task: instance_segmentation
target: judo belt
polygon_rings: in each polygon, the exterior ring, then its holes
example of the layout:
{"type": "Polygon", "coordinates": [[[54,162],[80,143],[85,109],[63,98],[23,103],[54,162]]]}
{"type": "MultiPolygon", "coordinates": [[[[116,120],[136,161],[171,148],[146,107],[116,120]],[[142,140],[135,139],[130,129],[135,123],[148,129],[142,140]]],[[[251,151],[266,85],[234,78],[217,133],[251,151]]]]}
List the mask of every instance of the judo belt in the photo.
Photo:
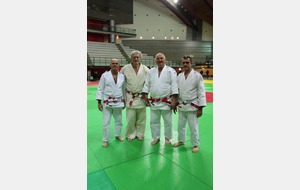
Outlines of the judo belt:
{"type": "Polygon", "coordinates": [[[173,96],[171,95],[172,96],[161,98],[153,98],[151,97],[148,99],[153,106],[154,106],[154,102],[164,102],[170,104],[171,104],[171,102],[167,100],[169,99],[173,96]]]}
{"type": "Polygon", "coordinates": [[[114,102],[112,103],[120,102],[124,102],[124,99],[122,98],[108,97],[108,99],[104,100],[103,103],[107,103],[105,104],[110,105],[108,104],[114,102]]]}
{"type": "Polygon", "coordinates": [[[133,93],[127,90],[126,91],[126,92],[132,95],[130,102],[129,100],[129,105],[132,106],[133,100],[133,99],[137,97],[141,97],[141,94],[139,93],[133,93]]]}
{"type": "Polygon", "coordinates": [[[178,102],[177,104],[179,108],[181,108],[180,104],[187,105],[188,103],[187,102],[191,102],[190,105],[198,109],[199,109],[200,106],[199,106],[195,104],[190,101],[186,101],[186,102],[179,102],[181,103],[178,102]]]}

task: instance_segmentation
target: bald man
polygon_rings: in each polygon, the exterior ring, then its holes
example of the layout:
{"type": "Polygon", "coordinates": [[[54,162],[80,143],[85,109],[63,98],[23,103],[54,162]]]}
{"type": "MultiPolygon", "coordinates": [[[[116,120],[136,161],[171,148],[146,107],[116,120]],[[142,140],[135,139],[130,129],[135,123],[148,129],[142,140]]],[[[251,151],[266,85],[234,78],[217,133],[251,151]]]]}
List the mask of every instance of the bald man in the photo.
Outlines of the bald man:
{"type": "Polygon", "coordinates": [[[114,132],[117,140],[122,141],[124,140],[121,136],[122,124],[122,111],[125,107],[124,99],[125,87],[125,78],[123,74],[118,72],[119,70],[119,66],[118,59],[112,59],[110,66],[110,71],[103,73],[101,77],[99,82],[98,87],[96,94],[96,98],[98,102],[98,109],[103,112],[102,135],[103,145],[102,143],[103,148],[108,146],[108,142],[110,138],[110,125],[111,115],[114,119],[114,132]]]}
{"type": "Polygon", "coordinates": [[[151,132],[153,140],[151,143],[153,145],[157,144],[160,140],[161,118],[162,117],[164,121],[164,127],[165,145],[171,145],[170,139],[171,140],[173,136],[172,111],[173,109],[176,114],[176,106],[178,91],[178,87],[176,79],[177,75],[176,71],[172,68],[166,65],[166,56],[162,53],[157,53],[155,57],[156,67],[150,69],[150,71],[146,77],[145,85],[142,92],[147,103],[151,107],[150,118],[150,122],[151,132]],[[148,98],[148,94],[150,94],[150,98],[148,98]]]}

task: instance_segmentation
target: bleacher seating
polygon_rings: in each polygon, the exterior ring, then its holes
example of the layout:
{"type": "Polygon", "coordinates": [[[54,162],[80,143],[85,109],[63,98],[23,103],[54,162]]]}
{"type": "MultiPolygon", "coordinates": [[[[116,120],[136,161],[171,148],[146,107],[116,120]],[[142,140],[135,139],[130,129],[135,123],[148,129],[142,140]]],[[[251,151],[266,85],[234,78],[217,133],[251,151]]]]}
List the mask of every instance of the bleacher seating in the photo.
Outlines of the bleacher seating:
{"type": "MultiPolygon", "coordinates": [[[[94,65],[95,66],[109,66],[112,58],[116,58],[119,59],[119,62],[121,66],[123,66],[128,63],[125,58],[117,47],[116,44],[112,43],[96,42],[88,41],[87,44],[87,51],[90,58],[94,65]]],[[[154,61],[154,57],[146,54],[141,51],[142,53],[142,61],[141,61],[144,65],[149,66],[149,67],[154,66],[155,62],[154,61]]],[[[122,44],[120,44],[124,50],[126,54],[130,57],[130,53],[134,50],[136,50],[137,49],[132,49],[127,46],[125,46],[122,44]]]]}
{"type": "Polygon", "coordinates": [[[164,53],[167,59],[168,60],[176,63],[180,63],[180,61],[183,55],[192,55],[193,57],[193,63],[201,63],[206,62],[206,57],[212,57],[212,42],[207,41],[197,41],[163,40],[133,40],[129,39],[127,40],[122,40],[122,44],[123,44],[132,48],[138,49],[143,52],[152,55],[154,55],[159,52],[164,53]]]}
{"type": "Polygon", "coordinates": [[[87,43],[87,51],[91,59],[95,66],[106,66],[110,65],[111,61],[112,58],[116,58],[120,60],[119,61],[120,65],[124,65],[128,63],[114,43],[95,42],[89,41],[87,43]]]}
{"type": "MultiPolygon", "coordinates": [[[[142,52],[142,58],[141,62],[145,65],[150,66],[148,67],[156,66],[155,60],[154,56],[158,53],[160,52],[157,52],[151,56],[150,56],[142,51],[140,50],[138,50],[142,52]]],[[[128,46],[124,46],[126,45],[122,44],[121,45],[126,53],[130,58],[130,53],[134,50],[136,50],[131,48],[128,46]]],[[[168,65],[173,67],[178,65],[173,63],[172,62],[172,61],[167,60],[166,63],[168,65]]]]}
{"type": "MultiPolygon", "coordinates": [[[[154,56],[150,56],[145,53],[141,52],[142,53],[142,57],[141,61],[144,65],[149,66],[149,67],[154,66],[155,62],[154,61],[154,56]]],[[[122,44],[120,44],[127,55],[130,57],[131,52],[135,50],[136,50],[122,44]]]]}

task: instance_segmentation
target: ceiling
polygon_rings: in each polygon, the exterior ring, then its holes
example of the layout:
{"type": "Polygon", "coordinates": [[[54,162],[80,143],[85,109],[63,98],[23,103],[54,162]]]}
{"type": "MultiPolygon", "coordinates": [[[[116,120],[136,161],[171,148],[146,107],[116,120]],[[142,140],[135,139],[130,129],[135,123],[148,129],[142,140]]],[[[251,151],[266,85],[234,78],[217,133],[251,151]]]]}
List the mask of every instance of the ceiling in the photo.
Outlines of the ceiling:
{"type": "Polygon", "coordinates": [[[212,26],[213,26],[213,0],[180,0],[176,3],[173,2],[173,0],[160,0],[160,2],[164,4],[166,6],[175,14],[187,25],[193,28],[194,29],[199,30],[198,26],[195,23],[195,21],[204,21],[212,26]]]}

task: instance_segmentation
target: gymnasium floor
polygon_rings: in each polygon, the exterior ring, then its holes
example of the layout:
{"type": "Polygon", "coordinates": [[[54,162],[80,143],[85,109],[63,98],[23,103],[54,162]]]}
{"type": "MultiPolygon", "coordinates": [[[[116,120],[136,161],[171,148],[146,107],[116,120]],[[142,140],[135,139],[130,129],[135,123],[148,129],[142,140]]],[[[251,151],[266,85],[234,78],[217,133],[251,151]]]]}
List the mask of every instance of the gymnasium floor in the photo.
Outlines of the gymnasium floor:
{"type": "MultiPolygon", "coordinates": [[[[207,94],[207,106],[205,107],[203,116],[199,118],[200,150],[198,153],[192,153],[192,146],[190,143],[190,134],[189,127],[187,127],[186,140],[185,145],[178,147],[168,146],[164,144],[164,140],[154,146],[149,143],[152,141],[150,127],[150,109],[147,107],[147,122],[144,141],[140,141],[136,139],[131,142],[124,140],[124,142],[120,142],[115,139],[113,134],[113,118],[111,124],[111,139],[107,148],[100,147],[102,143],[101,136],[102,130],[101,126],[102,120],[102,113],[98,110],[95,95],[97,88],[97,82],[89,82],[87,88],[87,189],[90,190],[182,190],[213,190],[213,90],[213,80],[205,80],[205,86],[207,94]]],[[[177,142],[177,126],[178,112],[175,116],[173,113],[174,138],[171,140],[172,144],[177,142]]],[[[123,122],[122,137],[124,137],[126,124],[126,111],[124,108],[123,113],[123,122]]],[[[161,130],[163,133],[163,125],[161,130]]],[[[162,133],[161,137],[164,137],[162,133]]]]}

